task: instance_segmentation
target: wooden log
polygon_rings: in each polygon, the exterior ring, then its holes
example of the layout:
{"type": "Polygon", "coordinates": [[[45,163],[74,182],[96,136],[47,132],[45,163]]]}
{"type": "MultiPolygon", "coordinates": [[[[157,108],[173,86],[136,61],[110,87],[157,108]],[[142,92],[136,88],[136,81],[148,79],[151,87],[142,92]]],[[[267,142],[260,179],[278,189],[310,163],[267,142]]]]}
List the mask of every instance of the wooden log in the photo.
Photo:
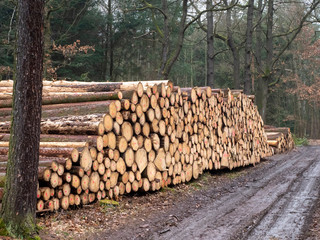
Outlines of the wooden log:
{"type": "MultiPolygon", "coordinates": [[[[83,135],[65,135],[45,134],[41,134],[40,137],[40,142],[82,142],[89,143],[89,145],[92,145],[96,143],[98,136],[90,135],[89,136],[83,135]]],[[[10,139],[10,134],[6,133],[0,133],[0,141],[9,141],[10,139]]]]}
{"type": "Polygon", "coordinates": [[[91,168],[92,164],[92,158],[90,153],[88,147],[85,147],[81,153],[80,156],[80,166],[85,170],[83,171],[87,171],[91,168]]]}
{"type": "Polygon", "coordinates": [[[139,182],[135,180],[134,181],[131,185],[133,191],[136,192],[139,190],[139,182]]]}
{"type": "Polygon", "coordinates": [[[89,189],[90,191],[95,193],[99,191],[100,185],[100,177],[98,173],[97,172],[93,172],[90,176],[89,185],[89,189]]]}
{"type": "Polygon", "coordinates": [[[147,153],[145,149],[144,148],[140,148],[135,154],[135,161],[138,167],[140,172],[143,172],[144,170],[147,166],[148,161],[147,158],[147,153]]]}
{"type": "MultiPolygon", "coordinates": [[[[94,102],[72,103],[60,104],[46,105],[42,106],[42,118],[45,119],[49,118],[66,117],[82,116],[94,114],[105,114],[111,102],[112,101],[98,101],[94,102]]],[[[0,117],[2,117],[1,121],[10,121],[11,113],[11,108],[0,108],[0,117]]]]}
{"type": "Polygon", "coordinates": [[[160,147],[160,139],[158,135],[159,134],[154,134],[156,133],[152,134],[151,133],[151,137],[153,148],[153,149],[157,151],[160,147]]]}
{"type": "Polygon", "coordinates": [[[40,200],[37,201],[37,211],[42,211],[44,208],[44,201],[40,199],[40,200]]]}
{"type": "MultiPolygon", "coordinates": [[[[128,82],[95,82],[73,81],[61,80],[55,81],[51,81],[45,80],[47,81],[43,81],[43,86],[46,87],[73,87],[77,89],[86,87],[86,86],[94,92],[98,89],[105,87],[104,88],[108,89],[108,87],[112,88],[109,90],[113,91],[116,89],[124,90],[129,89],[133,89],[137,88],[137,84],[140,83],[136,81],[128,82]]],[[[140,82],[144,89],[148,87],[149,86],[151,87],[162,83],[168,86],[172,87],[172,82],[169,80],[149,80],[145,81],[140,81],[140,82]]],[[[13,80],[4,80],[0,81],[0,87],[12,87],[13,85],[13,80]]]]}
{"type": "Polygon", "coordinates": [[[126,172],[126,166],[125,162],[121,157],[117,162],[117,167],[116,167],[118,172],[122,175],[123,174],[126,172]]]}
{"type": "Polygon", "coordinates": [[[119,173],[117,172],[112,172],[110,178],[110,186],[111,188],[115,187],[118,181],[119,173]]]}
{"type": "Polygon", "coordinates": [[[267,144],[268,142],[269,146],[278,147],[279,145],[279,141],[277,140],[267,140],[267,144]]]}
{"type": "Polygon", "coordinates": [[[117,145],[120,152],[120,153],[124,153],[126,150],[128,146],[128,144],[126,138],[122,136],[119,136],[117,141],[117,145]]]}
{"type": "MultiPolygon", "coordinates": [[[[166,169],[166,156],[165,152],[163,148],[160,148],[157,153],[155,160],[153,161],[155,166],[158,171],[165,171],[166,169]]],[[[152,181],[151,179],[150,181],[152,181]]]]}
{"type": "Polygon", "coordinates": [[[121,126],[121,128],[122,136],[128,141],[126,142],[130,142],[133,135],[133,130],[132,125],[128,122],[126,121],[125,120],[121,126]]]}
{"type": "Polygon", "coordinates": [[[142,180],[143,184],[142,189],[143,191],[148,192],[150,189],[150,183],[148,179],[147,178],[143,178],[142,180]]]}
{"type": "Polygon", "coordinates": [[[148,162],[147,168],[146,169],[142,174],[142,176],[147,177],[150,182],[153,181],[154,181],[156,174],[156,167],[154,163],[152,162],[148,162]]]}
{"type": "Polygon", "coordinates": [[[140,106],[141,104],[142,110],[143,112],[147,112],[148,108],[149,110],[150,102],[149,97],[145,94],[144,93],[141,97],[140,102],[140,106]]]}
{"type": "Polygon", "coordinates": [[[73,174],[72,176],[71,185],[74,189],[77,189],[80,185],[81,184],[80,179],[78,176],[73,174]]]}
{"type": "MultiPolygon", "coordinates": [[[[92,93],[86,93],[88,94],[80,93],[75,93],[68,95],[56,95],[44,97],[42,99],[42,105],[56,104],[69,103],[88,102],[93,101],[114,100],[119,99],[117,93],[113,92],[96,92],[92,93]]],[[[2,100],[0,104],[0,108],[7,108],[12,106],[12,101],[11,99],[9,100],[2,100]]]]}

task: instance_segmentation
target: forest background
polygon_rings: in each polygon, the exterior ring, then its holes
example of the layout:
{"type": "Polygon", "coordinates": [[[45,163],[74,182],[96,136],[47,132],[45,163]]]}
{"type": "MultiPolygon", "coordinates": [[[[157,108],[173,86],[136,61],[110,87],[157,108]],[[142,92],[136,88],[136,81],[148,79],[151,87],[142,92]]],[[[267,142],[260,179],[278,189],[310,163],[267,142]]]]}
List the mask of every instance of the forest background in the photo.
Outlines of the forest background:
{"type": "MultiPolygon", "coordinates": [[[[216,1],[196,0],[63,0],[47,0],[45,7],[45,34],[44,77],[49,80],[64,79],[83,81],[136,81],[160,79],[169,79],[181,87],[208,86],[219,88],[244,89],[245,93],[256,95],[256,103],[266,124],[290,127],[297,137],[320,138],[320,0],[251,0],[247,1],[227,0],[216,1]]],[[[1,0],[0,5],[0,79],[13,79],[14,69],[17,15],[15,0],[1,0]]]]}

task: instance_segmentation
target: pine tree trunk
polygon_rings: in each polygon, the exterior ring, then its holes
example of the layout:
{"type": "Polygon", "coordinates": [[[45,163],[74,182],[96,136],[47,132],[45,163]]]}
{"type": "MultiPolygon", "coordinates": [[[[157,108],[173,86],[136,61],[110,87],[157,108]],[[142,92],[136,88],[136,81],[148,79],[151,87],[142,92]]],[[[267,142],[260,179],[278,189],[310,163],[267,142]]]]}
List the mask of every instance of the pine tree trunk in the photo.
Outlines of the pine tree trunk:
{"type": "MultiPolygon", "coordinates": [[[[214,85],[214,46],[213,21],[213,15],[212,11],[208,11],[207,14],[207,82],[208,86],[212,87],[213,89],[214,85]]],[[[213,8],[212,2],[213,1],[209,0],[207,2],[207,10],[213,8]]]]}
{"type": "MultiPolygon", "coordinates": [[[[161,61],[161,65],[158,74],[158,79],[163,79],[164,77],[163,73],[164,75],[165,65],[166,65],[169,53],[169,36],[170,38],[169,28],[168,17],[164,16],[164,23],[163,30],[164,34],[162,40],[162,44],[161,61]]],[[[163,0],[161,1],[162,5],[162,9],[163,11],[167,16],[168,11],[167,0],[163,0]]]]}
{"type": "Polygon", "coordinates": [[[14,92],[13,115],[9,154],[4,198],[2,208],[2,218],[7,228],[13,236],[21,237],[35,232],[35,217],[37,201],[37,186],[39,155],[40,128],[41,112],[42,80],[43,46],[43,18],[44,0],[18,0],[18,6],[19,18],[18,22],[17,59],[16,79],[14,85],[14,92]]]}
{"type": "Polygon", "coordinates": [[[260,114],[264,122],[266,121],[267,100],[268,94],[268,79],[262,78],[258,78],[258,85],[256,93],[256,103],[258,107],[260,114]]]}
{"type": "MultiPolygon", "coordinates": [[[[232,53],[233,57],[233,88],[235,89],[239,89],[240,87],[240,62],[239,49],[236,45],[235,41],[233,37],[233,33],[231,29],[232,27],[232,20],[231,15],[232,9],[228,7],[226,16],[227,30],[228,39],[227,37],[227,43],[232,53]]],[[[225,5],[228,6],[228,2],[225,0],[225,5]]]]}
{"type": "Polygon", "coordinates": [[[251,61],[252,43],[253,23],[253,16],[254,0],[249,0],[248,6],[247,19],[246,39],[245,52],[245,63],[244,90],[245,94],[251,94],[252,92],[251,70],[251,61]]]}

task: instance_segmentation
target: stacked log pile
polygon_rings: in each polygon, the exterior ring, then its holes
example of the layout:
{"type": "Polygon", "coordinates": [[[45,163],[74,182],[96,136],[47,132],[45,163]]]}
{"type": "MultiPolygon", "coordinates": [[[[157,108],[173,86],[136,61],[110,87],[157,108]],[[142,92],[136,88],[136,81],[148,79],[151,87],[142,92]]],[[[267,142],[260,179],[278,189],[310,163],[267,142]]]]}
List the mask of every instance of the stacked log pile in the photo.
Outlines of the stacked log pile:
{"type": "MultiPolygon", "coordinates": [[[[257,163],[264,157],[272,155],[272,150],[268,145],[261,118],[252,100],[240,91],[213,89],[208,87],[190,88],[174,87],[170,81],[149,83],[138,83],[110,94],[114,100],[107,99],[97,102],[95,97],[93,104],[77,102],[78,105],[65,104],[67,110],[61,111],[62,115],[52,113],[48,111],[63,109],[53,105],[44,105],[41,132],[38,201],[37,210],[48,209],[52,211],[60,208],[67,209],[71,206],[88,204],[98,199],[108,198],[115,199],[126,193],[141,191],[156,191],[163,187],[190,181],[199,177],[204,171],[225,168],[231,169],[257,163]],[[80,106],[84,108],[80,112],[72,109],[80,106]],[[46,106],[52,106],[49,110],[46,106]]],[[[10,123],[3,120],[0,124],[0,172],[4,176],[7,158],[10,123]]],[[[71,83],[63,82],[68,91],[72,88],[82,89],[71,83]]],[[[116,83],[113,86],[121,86],[124,84],[116,83]]],[[[93,84],[90,88],[97,91],[93,84]]],[[[0,108],[0,114],[6,111],[0,108]]],[[[4,113],[3,118],[7,117],[4,113]]]]}
{"type": "Polygon", "coordinates": [[[265,130],[267,137],[268,143],[273,149],[275,154],[276,153],[281,153],[289,151],[293,149],[294,147],[294,141],[291,133],[290,128],[284,127],[276,127],[267,125],[265,126],[265,130]]]}

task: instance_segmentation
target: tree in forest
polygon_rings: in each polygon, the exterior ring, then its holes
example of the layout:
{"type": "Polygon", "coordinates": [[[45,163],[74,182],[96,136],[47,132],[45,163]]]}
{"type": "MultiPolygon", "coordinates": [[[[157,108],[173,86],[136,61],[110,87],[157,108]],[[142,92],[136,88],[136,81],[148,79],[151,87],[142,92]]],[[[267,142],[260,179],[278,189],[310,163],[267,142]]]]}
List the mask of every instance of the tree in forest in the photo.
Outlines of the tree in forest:
{"type": "MultiPolygon", "coordinates": [[[[161,62],[158,74],[158,78],[167,79],[170,72],[174,64],[178,58],[183,45],[184,37],[185,32],[189,25],[186,22],[188,10],[188,0],[183,0],[180,20],[176,20],[177,16],[169,12],[168,0],[161,0],[161,6],[158,7],[151,4],[146,1],[143,1],[144,5],[141,9],[150,9],[154,26],[159,36],[162,45],[161,56],[161,62]],[[176,21],[176,26],[178,26],[177,33],[178,31],[176,42],[172,44],[173,41],[172,36],[171,26],[173,21],[176,21]],[[163,28],[161,29],[159,24],[155,16],[156,13],[161,14],[163,22],[163,28]]],[[[180,5],[179,1],[177,5],[180,5]]]]}
{"type": "Polygon", "coordinates": [[[308,136],[312,138],[320,138],[320,132],[320,72],[319,68],[320,62],[320,39],[316,37],[314,29],[306,25],[301,31],[301,33],[293,43],[294,47],[288,52],[293,55],[292,63],[285,64],[287,69],[290,69],[290,73],[284,77],[283,83],[276,87],[286,89],[286,94],[290,96],[295,96],[295,104],[296,108],[294,114],[294,122],[295,134],[300,137],[308,136]]]}
{"type": "MultiPolygon", "coordinates": [[[[153,23],[157,33],[160,37],[160,41],[162,45],[161,54],[160,53],[161,61],[158,77],[167,79],[173,66],[178,59],[183,46],[186,32],[192,24],[199,22],[202,16],[206,14],[206,12],[211,19],[212,14],[209,12],[217,12],[231,9],[237,2],[237,0],[233,0],[229,5],[222,6],[220,1],[214,4],[213,1],[207,1],[207,8],[200,11],[195,2],[189,0],[179,1],[175,1],[161,0],[161,6],[157,6],[156,4],[152,4],[146,1],[142,1],[144,6],[136,9],[143,10],[147,9],[151,11],[153,23]],[[169,3],[172,9],[175,3],[175,7],[176,11],[170,12],[169,3]],[[159,22],[157,16],[161,16],[162,20],[163,21],[159,22]],[[196,11],[192,13],[191,7],[196,11]],[[176,38],[172,37],[176,35],[176,38]]],[[[211,78],[213,77],[212,62],[214,57],[214,53],[210,53],[210,59],[208,63],[210,66],[208,70],[212,72],[209,83],[211,83],[211,78]]],[[[209,41],[207,46],[210,46],[209,52],[214,49],[211,47],[214,41],[209,41]]],[[[204,30],[210,35],[214,34],[210,31],[204,30]]],[[[211,20],[209,20],[209,24],[211,27],[211,20]]]]}
{"type": "Polygon", "coordinates": [[[36,227],[35,221],[36,207],[36,197],[38,173],[40,132],[42,85],[43,42],[43,22],[44,0],[19,0],[17,7],[19,15],[17,31],[17,49],[16,78],[14,82],[14,91],[13,114],[6,178],[5,191],[2,203],[2,218],[8,231],[15,237],[23,237],[31,233],[35,233],[36,227]]]}
{"type": "MultiPolygon", "coordinates": [[[[206,30],[207,38],[207,82],[208,86],[213,87],[214,87],[214,30],[213,17],[213,13],[212,11],[208,11],[207,14],[207,32],[206,30]]],[[[213,8],[213,5],[212,0],[207,0],[207,2],[206,9],[209,10],[213,8]]]]}
{"type": "Polygon", "coordinates": [[[299,34],[302,28],[314,11],[320,4],[320,0],[314,0],[309,3],[300,3],[305,6],[302,12],[301,9],[296,9],[296,11],[293,15],[295,19],[289,23],[288,29],[282,29],[279,27],[282,31],[276,34],[275,29],[280,23],[275,24],[274,14],[275,10],[274,0],[268,0],[267,3],[265,45],[263,45],[262,36],[261,18],[262,14],[262,0],[259,0],[259,4],[258,11],[260,11],[259,15],[257,28],[260,30],[256,34],[257,39],[256,42],[256,50],[255,54],[256,58],[256,64],[258,85],[256,93],[256,104],[258,105],[260,113],[263,119],[266,120],[267,102],[269,90],[273,86],[280,80],[281,73],[278,69],[279,62],[284,53],[289,49],[293,42],[299,34]],[[265,59],[262,59],[262,50],[265,49],[265,59]],[[284,40],[278,40],[279,38],[284,40]],[[274,44],[278,41],[278,44],[274,44]]]}
{"type": "Polygon", "coordinates": [[[216,25],[213,33],[213,37],[223,42],[231,53],[232,57],[232,74],[233,82],[232,86],[229,85],[228,87],[239,89],[241,84],[241,61],[240,52],[243,47],[243,39],[242,34],[239,30],[239,27],[243,21],[238,15],[240,16],[242,11],[241,9],[247,7],[239,5],[239,0],[223,0],[214,5],[213,5],[211,0],[207,2],[207,24],[208,28],[205,28],[199,20],[198,24],[201,28],[201,29],[207,33],[207,44],[208,52],[215,52],[214,54],[208,55],[207,62],[207,70],[208,74],[212,68],[209,64],[213,65],[213,61],[216,56],[225,52],[226,52],[226,49],[214,49],[214,47],[209,47],[209,44],[213,46],[214,40],[212,43],[208,40],[209,34],[209,25],[213,25],[209,19],[208,16],[213,17],[212,12],[220,12],[219,14],[215,14],[215,21],[219,24],[218,31],[216,25]],[[210,2],[211,6],[208,5],[208,2],[210,2]],[[216,7],[222,5],[218,8],[216,7]]]}
{"type": "Polygon", "coordinates": [[[2,0],[0,3],[0,79],[7,79],[13,76],[13,57],[15,42],[15,25],[16,7],[13,1],[6,0],[2,0]]]}
{"type": "Polygon", "coordinates": [[[238,0],[232,0],[229,4],[227,0],[223,0],[224,3],[227,9],[226,18],[226,22],[227,36],[226,41],[232,53],[233,57],[233,88],[238,89],[240,88],[240,45],[236,43],[234,36],[234,34],[232,28],[232,18],[231,13],[232,15],[232,10],[231,6],[235,4],[238,0]]]}
{"type": "Polygon", "coordinates": [[[247,94],[252,94],[252,89],[251,68],[252,47],[253,24],[253,18],[254,0],[249,0],[248,4],[247,19],[246,35],[245,48],[245,61],[244,66],[245,64],[244,75],[244,92],[247,94]]]}

